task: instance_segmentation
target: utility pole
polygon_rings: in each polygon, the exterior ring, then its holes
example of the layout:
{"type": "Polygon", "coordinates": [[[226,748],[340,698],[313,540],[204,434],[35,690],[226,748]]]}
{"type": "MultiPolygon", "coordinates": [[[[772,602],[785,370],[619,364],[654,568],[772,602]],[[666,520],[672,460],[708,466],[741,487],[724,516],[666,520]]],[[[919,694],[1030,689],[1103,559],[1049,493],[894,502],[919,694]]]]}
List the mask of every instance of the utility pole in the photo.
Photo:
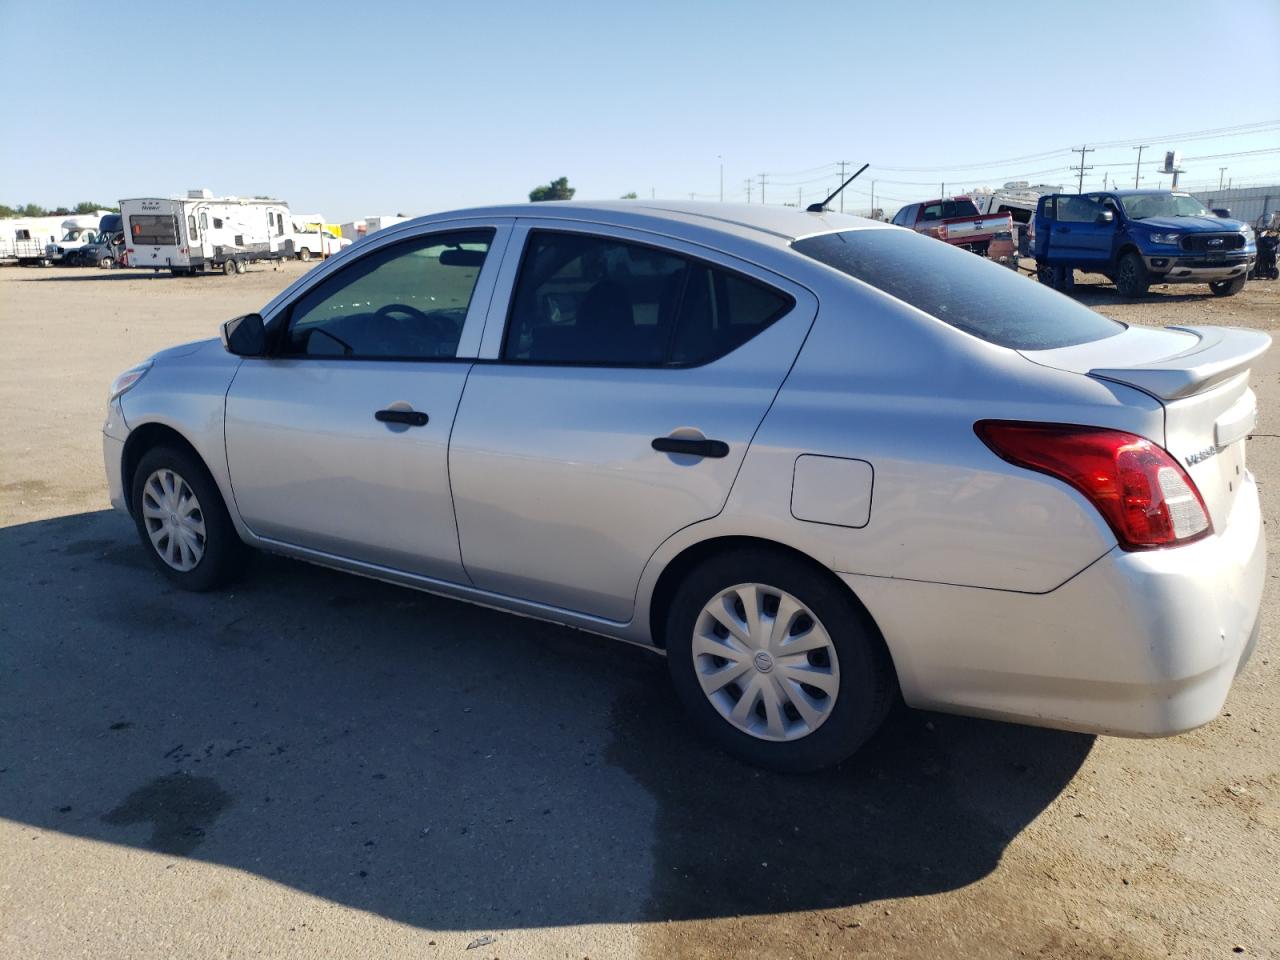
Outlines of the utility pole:
{"type": "MultiPolygon", "coordinates": [[[[845,173],[848,162],[846,161],[839,161],[840,172],[839,177],[839,183],[843,184],[845,179],[845,173]]],[[[842,190],[839,197],[840,203],[840,212],[844,213],[844,194],[842,190]]]]}
{"type": "Polygon", "coordinates": [[[1107,189],[1108,174],[1104,173],[1103,191],[1106,191],[1107,189]]]}
{"type": "Polygon", "coordinates": [[[765,192],[766,174],[762,173],[757,176],[759,176],[759,180],[761,199],[761,203],[765,204],[765,192]]]}
{"type": "Polygon", "coordinates": [[[1086,171],[1092,169],[1092,165],[1086,166],[1084,162],[1086,153],[1090,152],[1094,152],[1093,148],[1087,148],[1087,145],[1080,148],[1073,148],[1072,152],[1079,152],[1081,155],[1081,160],[1078,167],[1073,166],[1072,169],[1079,170],[1078,193],[1083,193],[1083,178],[1086,171]]]}
{"type": "Polygon", "coordinates": [[[797,208],[803,209],[802,196],[802,187],[797,187],[797,208]]]}
{"type": "Polygon", "coordinates": [[[656,198],[656,188],[651,186],[651,200],[656,198]]]}
{"type": "Polygon", "coordinates": [[[692,201],[694,200],[696,195],[695,192],[690,192],[689,195],[690,200],[692,201]]]}
{"type": "Polygon", "coordinates": [[[1138,152],[1138,157],[1135,172],[1134,188],[1137,189],[1139,185],[1140,177],[1140,171],[1142,151],[1148,145],[1140,145],[1135,148],[1138,152]]]}
{"type": "Polygon", "coordinates": [[[875,220],[875,192],[876,180],[873,179],[871,183],[871,218],[875,220]]]}
{"type": "Polygon", "coordinates": [[[945,181],[940,184],[940,198],[945,198],[946,194],[945,187],[945,181]]]}
{"type": "Polygon", "coordinates": [[[1223,188],[1223,177],[1227,168],[1227,167],[1219,167],[1220,173],[1219,188],[1219,192],[1221,192],[1223,188]]]}
{"type": "Polygon", "coordinates": [[[750,204],[751,202],[752,184],[753,182],[751,178],[747,178],[745,182],[747,199],[747,203],[750,204]]]}
{"type": "Polygon", "coordinates": [[[718,154],[719,166],[719,202],[724,203],[724,172],[723,157],[718,154]]]}

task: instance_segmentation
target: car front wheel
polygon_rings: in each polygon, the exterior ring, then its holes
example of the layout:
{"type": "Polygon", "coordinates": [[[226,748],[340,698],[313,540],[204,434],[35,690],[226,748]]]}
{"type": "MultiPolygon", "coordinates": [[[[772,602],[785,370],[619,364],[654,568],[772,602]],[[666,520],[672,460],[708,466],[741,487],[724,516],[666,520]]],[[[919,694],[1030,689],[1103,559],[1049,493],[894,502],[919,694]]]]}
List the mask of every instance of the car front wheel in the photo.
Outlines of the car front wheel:
{"type": "Polygon", "coordinates": [[[1115,284],[1118,292],[1125,298],[1136,299],[1146,296],[1150,283],[1150,276],[1141,258],[1137,253],[1130,251],[1124,254],[1118,262],[1115,274],[1115,284]]]}
{"type": "Polygon", "coordinates": [[[844,586],[822,571],[790,555],[764,550],[744,550],[716,557],[696,568],[677,589],[669,611],[666,636],[669,668],[676,690],[700,731],[731,754],[751,764],[784,772],[807,772],[830,766],[850,756],[878,729],[892,701],[896,685],[890,660],[871,620],[844,586]]]}
{"type": "Polygon", "coordinates": [[[185,450],[164,446],[151,449],[142,456],[132,479],[131,502],[135,523],[141,540],[156,567],[170,580],[184,589],[198,592],[212,589],[228,581],[243,569],[247,549],[237,534],[215,482],[197,458],[185,450]]]}
{"type": "Polygon", "coordinates": [[[1224,297],[1235,295],[1244,289],[1246,282],[1246,278],[1244,275],[1226,280],[1210,282],[1209,285],[1211,292],[1216,296],[1224,297]]]}

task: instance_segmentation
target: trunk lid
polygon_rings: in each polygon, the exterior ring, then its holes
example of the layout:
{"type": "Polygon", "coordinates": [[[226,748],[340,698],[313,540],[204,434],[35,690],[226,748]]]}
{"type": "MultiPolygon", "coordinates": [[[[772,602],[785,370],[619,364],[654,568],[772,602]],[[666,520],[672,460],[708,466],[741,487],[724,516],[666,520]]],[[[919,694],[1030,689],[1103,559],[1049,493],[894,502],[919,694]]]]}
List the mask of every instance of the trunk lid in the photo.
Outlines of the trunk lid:
{"type": "Polygon", "coordinates": [[[1245,441],[1257,421],[1257,400],[1249,385],[1250,367],[1270,347],[1271,337],[1260,331],[1223,327],[1173,327],[1159,329],[1130,327],[1119,335],[1074,346],[1042,351],[1022,351],[1025,357],[1043,365],[1133,387],[1157,399],[1165,409],[1165,437],[1154,437],[1182,464],[1202,494],[1216,529],[1220,530],[1227,520],[1245,473],[1245,441]]]}

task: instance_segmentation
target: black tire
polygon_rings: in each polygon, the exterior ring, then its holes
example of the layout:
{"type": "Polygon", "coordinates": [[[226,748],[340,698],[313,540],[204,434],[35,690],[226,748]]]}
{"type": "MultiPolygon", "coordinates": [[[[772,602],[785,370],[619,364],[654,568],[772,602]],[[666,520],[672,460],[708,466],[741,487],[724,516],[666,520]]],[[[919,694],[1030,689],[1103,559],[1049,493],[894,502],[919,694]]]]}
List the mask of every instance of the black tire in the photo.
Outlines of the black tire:
{"type": "Polygon", "coordinates": [[[228,259],[223,261],[222,268],[224,275],[231,276],[237,272],[235,262],[233,259],[228,259]]]}
{"type": "Polygon", "coordinates": [[[1116,268],[1114,281],[1119,295],[1131,299],[1139,299],[1147,294],[1151,278],[1141,257],[1135,251],[1128,251],[1120,257],[1116,268]]]}
{"type": "Polygon", "coordinates": [[[217,486],[202,462],[190,452],[176,447],[157,446],[143,454],[130,482],[132,512],[142,545],[159,571],[181,589],[197,592],[208,591],[228,582],[243,571],[249,550],[238,536],[217,486]],[[189,571],[178,570],[163,559],[151,539],[143,512],[144,488],[148,479],[158,470],[171,470],[186,482],[198,501],[205,531],[202,557],[189,571]]]}
{"type": "Polygon", "coordinates": [[[1216,296],[1223,297],[1232,296],[1238,293],[1244,289],[1246,282],[1246,277],[1242,275],[1226,280],[1210,282],[1209,285],[1211,292],[1216,296]]]}
{"type": "Polygon", "coordinates": [[[878,730],[896,696],[897,686],[892,664],[874,623],[849,591],[827,572],[792,555],[763,548],[749,548],[715,556],[695,568],[678,587],[667,612],[666,639],[668,666],[675,689],[698,730],[728,753],[752,765],[789,773],[812,772],[835,764],[851,756],[878,730]],[[834,706],[825,720],[812,732],[791,741],[766,741],[737,728],[719,712],[702,689],[694,661],[693,634],[704,605],[726,589],[742,583],[759,583],[787,592],[810,609],[831,638],[839,665],[839,685],[834,706]]]}
{"type": "Polygon", "coordinates": [[[109,257],[101,257],[98,262],[99,269],[112,269],[115,265],[114,259],[109,257]]]}
{"type": "Polygon", "coordinates": [[[1054,268],[1048,264],[1036,261],[1035,267],[1037,282],[1055,289],[1054,268]]]}
{"type": "Polygon", "coordinates": [[[305,263],[311,261],[311,251],[306,247],[302,247],[298,255],[300,260],[305,263]]]}
{"type": "Polygon", "coordinates": [[[247,270],[247,265],[245,261],[241,259],[237,259],[235,262],[235,272],[238,274],[244,274],[247,270]]]}

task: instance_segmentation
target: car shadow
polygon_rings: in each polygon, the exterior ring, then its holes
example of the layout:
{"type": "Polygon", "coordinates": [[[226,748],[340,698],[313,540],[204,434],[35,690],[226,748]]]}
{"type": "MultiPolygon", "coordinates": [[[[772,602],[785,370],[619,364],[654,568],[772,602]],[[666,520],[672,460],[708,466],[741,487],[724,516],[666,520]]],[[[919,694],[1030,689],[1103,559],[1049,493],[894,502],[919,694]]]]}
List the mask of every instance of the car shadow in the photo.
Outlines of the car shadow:
{"type": "Polygon", "coordinates": [[[972,883],[995,869],[1007,844],[1060,794],[1090,752],[1092,737],[899,709],[869,746],[841,768],[813,776],[778,776],[739,764],[690,735],[658,655],[624,644],[279,558],[255,557],[246,580],[222,593],[194,595],[174,590],[148,563],[127,519],[106,510],[0,528],[0,817],[45,830],[224,865],[395,920],[427,928],[468,930],[777,913],[939,892],[972,883]]]}
{"type": "Polygon", "coordinates": [[[1188,289],[1183,285],[1153,286],[1144,297],[1135,299],[1121,296],[1114,287],[1101,285],[1076,283],[1068,294],[1084,305],[1092,307],[1097,306],[1122,305],[1134,307],[1151,306],[1161,306],[1179,303],[1219,299],[1210,292],[1207,286],[1191,287],[1195,292],[1170,292],[1174,288],[1188,289]]]}

